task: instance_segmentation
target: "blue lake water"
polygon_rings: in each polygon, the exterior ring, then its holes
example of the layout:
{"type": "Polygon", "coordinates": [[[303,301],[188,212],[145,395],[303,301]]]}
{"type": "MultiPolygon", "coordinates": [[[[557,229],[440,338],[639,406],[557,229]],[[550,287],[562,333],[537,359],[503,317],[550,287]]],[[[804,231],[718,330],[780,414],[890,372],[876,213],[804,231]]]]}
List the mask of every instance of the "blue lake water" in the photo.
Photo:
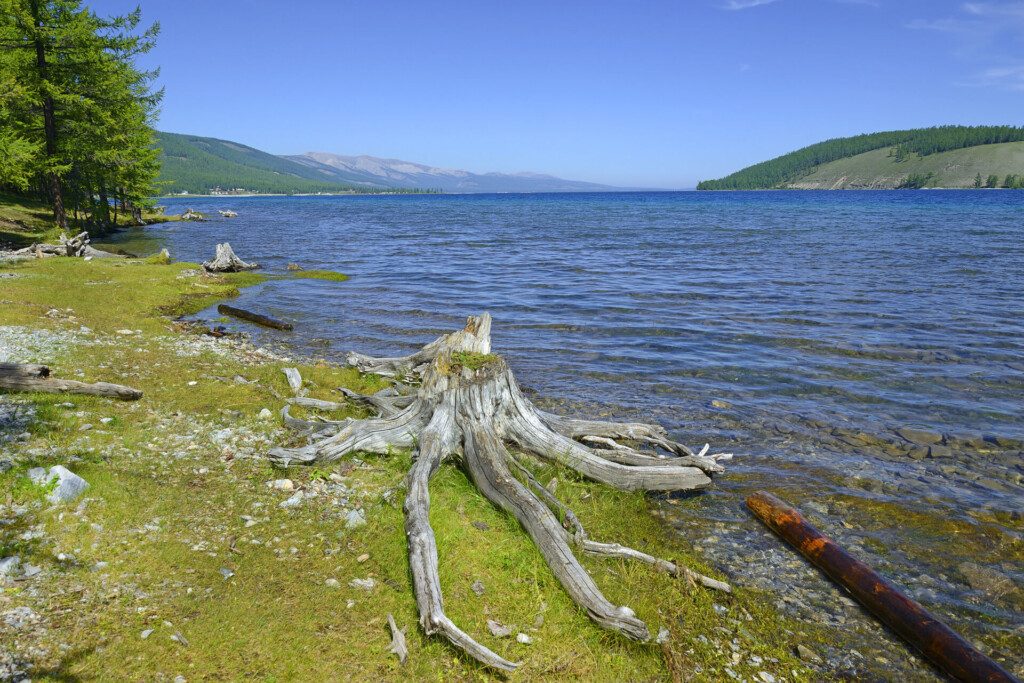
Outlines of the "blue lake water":
{"type": "MultiPolygon", "coordinates": [[[[305,354],[341,361],[348,349],[387,355],[402,354],[462,325],[466,315],[486,310],[494,315],[493,344],[542,404],[557,410],[661,421],[682,441],[737,453],[729,469],[742,484],[722,476],[710,496],[722,505],[707,512],[723,520],[743,521],[740,493],[752,487],[879,498],[968,519],[979,509],[1015,516],[1024,506],[1022,444],[1024,433],[1024,192],[1000,191],[665,193],[164,199],[169,214],[191,207],[213,216],[207,223],[169,223],[146,229],[179,260],[210,259],[216,243],[228,240],[243,259],[260,262],[268,273],[285,273],[288,262],[347,273],[347,283],[280,279],[243,292],[238,304],[294,321],[293,334],[249,329],[261,343],[286,344],[305,354]],[[950,452],[924,445],[912,458],[896,430],[910,425],[946,437],[950,452]],[[218,208],[237,210],[235,220],[216,217],[218,208]]],[[[905,577],[927,569],[916,559],[880,559],[905,577]]],[[[940,587],[931,601],[956,606],[963,596],[940,587]]],[[[886,542],[914,544],[895,529],[886,542]]],[[[141,248],[125,234],[123,247],[141,248]]]]}

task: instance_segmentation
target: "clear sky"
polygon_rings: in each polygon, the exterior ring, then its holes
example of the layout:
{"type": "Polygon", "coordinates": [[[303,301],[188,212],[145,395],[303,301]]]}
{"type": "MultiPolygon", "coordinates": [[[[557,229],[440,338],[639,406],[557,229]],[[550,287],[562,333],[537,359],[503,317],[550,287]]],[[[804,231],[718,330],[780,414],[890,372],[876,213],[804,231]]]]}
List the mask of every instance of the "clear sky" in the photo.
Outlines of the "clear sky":
{"type": "Polygon", "coordinates": [[[681,188],[826,138],[889,129],[952,123],[1021,125],[1024,120],[1024,0],[965,2],[941,0],[514,0],[419,1],[277,0],[85,0],[100,14],[123,13],[141,2],[145,21],[162,23],[159,45],[142,63],[162,68],[159,84],[166,87],[160,129],[231,139],[274,153],[318,151],[391,157],[475,171],[533,171],[624,186],[681,188]]]}

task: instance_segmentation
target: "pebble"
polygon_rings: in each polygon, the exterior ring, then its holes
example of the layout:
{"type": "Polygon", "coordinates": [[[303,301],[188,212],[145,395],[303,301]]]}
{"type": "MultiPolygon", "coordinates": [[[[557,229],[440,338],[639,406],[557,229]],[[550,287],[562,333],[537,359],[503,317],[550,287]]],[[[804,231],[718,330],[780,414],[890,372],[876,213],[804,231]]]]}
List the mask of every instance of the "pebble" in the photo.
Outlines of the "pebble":
{"type": "Polygon", "coordinates": [[[348,585],[353,588],[361,589],[370,592],[376,587],[376,580],[371,577],[368,577],[364,579],[357,578],[350,581],[348,585]]]}
{"type": "Polygon", "coordinates": [[[295,489],[294,482],[290,479],[279,479],[268,482],[268,485],[275,490],[286,491],[292,491],[295,489]]]}
{"type": "Polygon", "coordinates": [[[266,408],[264,408],[259,412],[258,416],[260,419],[267,420],[272,419],[274,416],[273,412],[266,408]]]}
{"type": "Polygon", "coordinates": [[[802,644],[798,644],[795,649],[795,653],[802,661],[816,663],[821,663],[821,658],[813,651],[802,644]]]}
{"type": "Polygon", "coordinates": [[[20,576],[22,572],[21,561],[20,556],[15,555],[0,559],[0,576],[15,577],[20,576]]]}
{"type": "Polygon", "coordinates": [[[360,527],[366,525],[366,518],[365,513],[361,508],[359,509],[350,510],[346,516],[345,527],[349,529],[360,527]]]}
{"type": "Polygon", "coordinates": [[[286,500],[279,503],[279,507],[289,509],[299,507],[302,503],[303,499],[303,495],[302,491],[298,491],[286,500]]]}
{"type": "Polygon", "coordinates": [[[113,422],[115,418],[109,417],[104,417],[99,420],[102,424],[107,425],[113,422]]]}
{"type": "Polygon", "coordinates": [[[140,634],[140,638],[144,640],[149,638],[148,637],[154,632],[154,629],[144,629],[140,634]]]}
{"type": "Polygon", "coordinates": [[[532,644],[533,640],[530,636],[525,633],[520,632],[516,637],[517,641],[522,644],[532,644]]]}
{"type": "Polygon", "coordinates": [[[235,572],[229,568],[223,567],[219,569],[219,573],[223,576],[224,580],[227,580],[231,578],[235,575],[235,572]]]}
{"type": "Polygon", "coordinates": [[[341,586],[340,582],[334,578],[327,578],[324,583],[327,587],[332,588],[340,588],[341,586]]]}
{"type": "Polygon", "coordinates": [[[359,563],[363,563],[370,559],[370,555],[366,553],[364,553],[357,557],[357,562],[359,563]]]}
{"type": "Polygon", "coordinates": [[[2,618],[4,623],[11,628],[15,630],[20,630],[38,621],[38,615],[27,606],[20,606],[3,613],[2,618]]]}
{"type": "Polygon", "coordinates": [[[936,444],[942,441],[942,435],[928,430],[911,427],[901,427],[895,431],[899,436],[911,443],[926,445],[936,444]]]}
{"type": "Polygon", "coordinates": [[[471,586],[471,590],[478,596],[482,596],[485,591],[485,585],[479,580],[475,580],[471,586]]]}
{"type": "Polygon", "coordinates": [[[501,638],[509,637],[512,633],[511,629],[494,620],[487,620],[487,627],[489,631],[494,637],[501,638]]]}

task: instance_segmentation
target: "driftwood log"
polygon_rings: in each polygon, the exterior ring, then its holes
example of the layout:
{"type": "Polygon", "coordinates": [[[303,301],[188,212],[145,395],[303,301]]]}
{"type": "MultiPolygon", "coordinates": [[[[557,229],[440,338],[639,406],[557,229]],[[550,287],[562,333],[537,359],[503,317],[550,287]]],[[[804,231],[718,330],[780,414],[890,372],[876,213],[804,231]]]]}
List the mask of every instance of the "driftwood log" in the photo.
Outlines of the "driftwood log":
{"type": "Polygon", "coordinates": [[[747,505],[758,518],[827,575],[842,586],[881,621],[907,641],[940,669],[958,680],[1013,683],[1016,679],[1007,671],[886,580],[867,565],[853,557],[831,539],[805,520],[798,511],[769,493],[761,491],[747,497],[747,505]]]}
{"type": "Polygon", "coordinates": [[[204,269],[208,272],[218,273],[229,272],[237,272],[255,269],[259,267],[257,263],[247,263],[241,260],[234,252],[229,243],[225,243],[216,245],[215,259],[202,263],[204,269]]]}
{"type": "Polygon", "coordinates": [[[51,256],[106,258],[125,258],[121,255],[96,249],[89,245],[90,240],[88,232],[82,232],[69,239],[66,234],[62,233],[59,238],[58,244],[34,244],[28,247],[12,252],[12,256],[34,256],[40,258],[51,256]]]}
{"type": "Polygon", "coordinates": [[[0,389],[11,391],[29,391],[49,393],[72,393],[101,396],[123,400],[138,400],[144,395],[142,391],[121,385],[101,382],[91,384],[70,380],[55,379],[51,377],[49,368],[44,365],[36,365],[0,363],[0,389]]]}
{"type": "Polygon", "coordinates": [[[280,466],[334,461],[356,451],[386,454],[393,448],[413,448],[413,464],[408,476],[404,512],[411,570],[421,626],[428,635],[439,634],[483,664],[506,672],[518,666],[479,643],[445,615],[438,569],[438,550],[430,519],[429,481],[444,460],[454,458],[466,469],[472,481],[491,502],[517,518],[571,598],[599,625],[642,642],[652,638],[647,626],[630,608],[611,604],[577,558],[574,550],[605,556],[636,559],[710,587],[728,589],[727,585],[622,545],[591,542],[574,513],[537,482],[518,456],[521,451],[570,468],[587,477],[622,490],[687,491],[710,486],[710,475],[722,471],[714,456],[702,457],[670,439],[664,429],[655,425],[581,421],[538,411],[523,394],[505,360],[490,353],[491,317],[487,314],[470,317],[465,329],[443,336],[409,357],[375,358],[351,353],[350,362],[358,368],[392,376],[400,374],[421,381],[413,394],[364,397],[346,394],[378,409],[378,418],[323,424],[294,420],[283,411],[287,424],[318,434],[308,447],[272,449],[268,457],[280,466]],[[588,447],[579,441],[584,437],[600,437],[615,447],[588,447]],[[642,452],[619,440],[661,448],[664,452],[642,452]]]}
{"type": "Polygon", "coordinates": [[[220,304],[217,309],[220,314],[234,317],[248,321],[262,326],[289,331],[293,330],[294,326],[290,323],[279,320],[268,316],[243,309],[224,304],[220,304]]]}

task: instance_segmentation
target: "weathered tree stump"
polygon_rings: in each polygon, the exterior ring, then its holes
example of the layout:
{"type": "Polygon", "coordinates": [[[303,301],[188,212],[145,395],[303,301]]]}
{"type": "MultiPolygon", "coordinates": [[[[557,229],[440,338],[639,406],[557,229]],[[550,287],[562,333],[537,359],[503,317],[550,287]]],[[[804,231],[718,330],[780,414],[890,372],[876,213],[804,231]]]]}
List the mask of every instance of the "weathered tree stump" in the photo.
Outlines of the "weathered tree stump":
{"type": "Polygon", "coordinates": [[[241,260],[233,251],[229,243],[226,242],[222,244],[217,244],[215,258],[202,264],[204,269],[208,272],[218,273],[229,272],[237,272],[255,269],[259,267],[257,263],[247,263],[241,260]]]}
{"type": "MultiPolygon", "coordinates": [[[[393,448],[413,448],[413,460],[404,507],[410,561],[421,626],[427,634],[440,634],[486,666],[509,671],[517,666],[474,640],[445,616],[439,579],[437,543],[429,520],[429,480],[446,458],[457,459],[483,494],[493,503],[517,518],[571,598],[599,625],[642,642],[652,637],[646,625],[628,607],[611,604],[575,556],[572,548],[597,555],[633,558],[710,587],[729,590],[725,584],[624,546],[590,541],[574,513],[536,481],[508,447],[569,467],[593,480],[624,490],[679,491],[701,489],[711,484],[710,474],[723,471],[715,456],[704,457],[669,439],[664,429],[656,425],[595,422],[561,417],[538,411],[522,393],[505,360],[490,353],[490,315],[470,317],[464,329],[442,337],[408,357],[375,358],[353,353],[348,361],[362,370],[421,379],[413,395],[352,396],[380,410],[379,418],[343,421],[329,426],[333,434],[300,448],[271,450],[269,457],[278,465],[330,462],[356,451],[386,454],[393,448]],[[618,442],[622,439],[663,449],[666,453],[644,452],[618,442]],[[591,449],[578,441],[593,438],[607,447],[591,449]]],[[[289,418],[285,412],[288,425],[323,432],[326,427],[289,418]]]]}
{"type": "Polygon", "coordinates": [[[88,232],[82,232],[69,239],[63,232],[59,237],[58,244],[47,244],[39,243],[13,252],[12,255],[19,256],[33,256],[40,258],[53,256],[108,258],[125,258],[121,255],[96,249],[89,244],[90,240],[88,232]]]}

